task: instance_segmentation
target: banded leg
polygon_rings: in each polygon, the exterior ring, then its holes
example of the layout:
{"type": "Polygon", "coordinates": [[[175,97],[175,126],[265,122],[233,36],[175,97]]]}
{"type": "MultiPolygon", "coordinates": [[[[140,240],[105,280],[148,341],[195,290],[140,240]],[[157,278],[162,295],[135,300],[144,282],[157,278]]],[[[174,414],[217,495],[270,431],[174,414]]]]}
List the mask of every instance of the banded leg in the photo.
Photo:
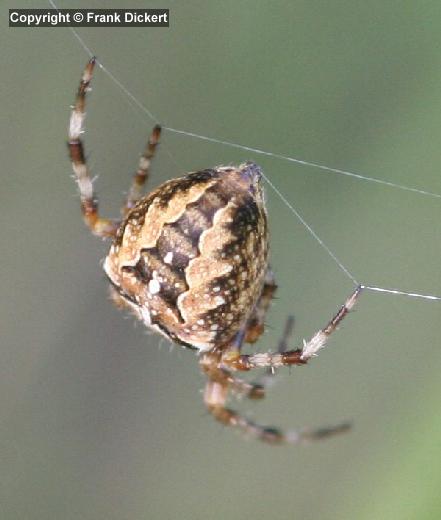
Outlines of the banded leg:
{"type": "MultiPolygon", "coordinates": [[[[226,425],[236,427],[245,433],[268,443],[275,444],[287,443],[292,444],[305,443],[325,438],[337,434],[346,432],[350,428],[350,424],[346,422],[338,425],[310,430],[292,431],[285,433],[276,428],[259,425],[226,406],[229,389],[228,381],[219,380],[213,377],[217,369],[227,367],[234,370],[247,370],[264,367],[277,368],[285,365],[304,364],[321,349],[325,346],[327,339],[341,321],[354,306],[362,289],[358,286],[326,327],[317,333],[299,350],[274,353],[258,354],[249,356],[237,354],[234,358],[234,350],[218,353],[207,353],[205,372],[209,378],[205,388],[204,399],[207,408],[216,420],[226,425]]],[[[291,325],[287,325],[285,332],[289,335],[291,325]]],[[[280,344],[284,344],[283,337],[280,344]]]]}
{"type": "Polygon", "coordinates": [[[247,435],[253,437],[270,444],[296,444],[319,440],[329,436],[345,432],[350,428],[350,423],[344,423],[331,427],[327,427],[314,430],[290,431],[284,433],[280,430],[276,428],[260,425],[252,421],[226,406],[229,390],[229,386],[226,382],[210,379],[208,379],[204,392],[204,401],[208,410],[216,420],[227,426],[235,427],[247,435]]]}
{"type": "Polygon", "coordinates": [[[264,397],[264,388],[260,383],[248,382],[238,378],[231,374],[231,372],[220,366],[221,354],[219,351],[203,353],[199,361],[201,369],[210,381],[215,382],[231,390],[237,395],[249,398],[250,399],[260,399],[264,397]]]}
{"type": "Polygon", "coordinates": [[[236,427],[248,434],[256,437],[269,443],[277,443],[281,441],[281,436],[275,429],[259,426],[248,419],[242,416],[233,410],[225,406],[228,394],[228,386],[222,384],[218,382],[209,380],[206,385],[204,393],[204,401],[208,410],[216,420],[227,426],[231,426],[236,427]]]}
{"type": "Polygon", "coordinates": [[[94,192],[92,180],[89,173],[86,162],[83,144],[80,136],[83,132],[83,128],[85,116],[85,110],[86,94],[89,89],[95,63],[95,58],[92,58],[84,70],[80,84],[77,93],[75,104],[70,117],[68,146],[73,169],[80,193],[81,205],[84,221],[93,234],[102,237],[110,237],[114,236],[119,226],[119,221],[100,217],[98,211],[98,201],[94,192]]]}
{"type": "Polygon", "coordinates": [[[155,154],[157,146],[158,145],[161,133],[161,128],[159,125],[155,125],[145,148],[144,152],[139,161],[138,169],[135,174],[130,188],[127,197],[125,205],[122,209],[122,215],[125,216],[135,205],[142,196],[142,189],[148,179],[149,175],[151,162],[155,154]]]}
{"type": "Polygon", "coordinates": [[[338,325],[342,320],[354,306],[362,290],[362,286],[358,286],[327,325],[313,336],[309,341],[304,341],[302,349],[273,353],[269,352],[250,355],[245,355],[227,351],[223,354],[221,362],[223,367],[231,370],[246,371],[256,368],[278,368],[284,366],[305,364],[321,350],[325,346],[330,335],[334,332],[338,325]]]}

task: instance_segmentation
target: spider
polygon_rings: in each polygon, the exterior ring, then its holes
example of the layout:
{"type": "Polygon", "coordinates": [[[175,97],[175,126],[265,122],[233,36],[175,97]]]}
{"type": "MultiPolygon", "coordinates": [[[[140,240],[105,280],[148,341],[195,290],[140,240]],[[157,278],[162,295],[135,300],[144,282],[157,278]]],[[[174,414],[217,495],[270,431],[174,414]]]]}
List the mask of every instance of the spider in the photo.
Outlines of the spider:
{"type": "Polygon", "coordinates": [[[277,352],[242,354],[243,343],[254,343],[264,331],[264,318],[277,287],[268,263],[268,229],[260,166],[248,161],[238,166],[221,166],[191,173],[164,183],[148,195],[142,193],[159,140],[162,128],[155,126],[141,158],[123,207],[121,219],[112,220],[101,217],[86,161],[81,137],[85,115],[85,101],[96,60],[92,57],[84,70],[70,119],[68,145],[74,173],[79,190],[84,221],[94,235],[113,239],[103,267],[110,283],[111,296],[118,306],[130,309],[147,326],[173,341],[196,351],[201,369],[206,378],[204,397],[206,407],[215,419],[268,443],[297,443],[315,440],[346,431],[350,426],[346,423],[331,427],[283,433],[278,429],[257,424],[226,406],[229,391],[253,399],[263,398],[265,391],[265,381],[248,382],[237,377],[238,372],[262,368],[273,371],[281,366],[304,365],[321,350],[339,323],[354,306],[362,288],[358,286],[326,326],[315,334],[298,349],[288,351],[286,346],[293,320],[289,318],[277,352]]]}

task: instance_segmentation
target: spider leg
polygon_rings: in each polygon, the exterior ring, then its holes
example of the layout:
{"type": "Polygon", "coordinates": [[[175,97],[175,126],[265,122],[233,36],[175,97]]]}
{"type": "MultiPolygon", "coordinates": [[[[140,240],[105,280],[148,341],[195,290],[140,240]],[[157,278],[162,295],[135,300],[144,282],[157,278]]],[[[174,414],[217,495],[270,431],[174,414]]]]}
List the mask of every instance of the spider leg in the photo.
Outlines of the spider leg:
{"type": "Polygon", "coordinates": [[[159,140],[161,132],[161,128],[159,125],[155,125],[146,146],[142,156],[140,157],[138,168],[133,178],[127,197],[125,205],[123,207],[121,212],[124,217],[135,205],[142,196],[142,190],[149,176],[151,162],[154,156],[159,140]]]}
{"type": "MultiPolygon", "coordinates": [[[[234,355],[239,355],[244,342],[254,343],[264,331],[264,323],[265,317],[277,288],[272,271],[268,268],[262,293],[253,311],[245,324],[235,337],[227,349],[229,356],[234,355]]],[[[265,389],[274,381],[275,369],[271,367],[267,371],[262,377],[255,381],[247,382],[235,377],[225,368],[216,367],[217,376],[212,379],[228,382],[233,393],[253,399],[260,399],[265,397],[265,389]]],[[[279,343],[279,352],[287,350],[286,344],[292,332],[294,319],[291,315],[287,320],[284,333],[279,343]]],[[[202,358],[200,366],[204,367],[204,361],[202,358]]]]}
{"type": "Polygon", "coordinates": [[[217,351],[212,351],[202,354],[199,361],[201,369],[210,381],[215,382],[230,389],[237,395],[246,397],[252,399],[260,399],[264,397],[264,388],[262,384],[253,382],[248,382],[232,375],[230,371],[220,366],[221,354],[217,351]]]}
{"type": "Polygon", "coordinates": [[[305,443],[321,439],[329,436],[347,431],[351,427],[347,422],[333,427],[329,427],[313,430],[291,431],[284,433],[280,430],[276,428],[260,425],[252,421],[226,406],[230,385],[228,379],[222,380],[213,376],[219,368],[219,355],[212,354],[210,358],[212,365],[211,370],[207,370],[209,361],[206,361],[205,371],[209,376],[204,393],[204,401],[208,410],[216,420],[227,426],[235,427],[244,433],[248,435],[270,444],[294,444],[305,443]]]}
{"type": "Polygon", "coordinates": [[[232,351],[226,351],[222,356],[222,366],[231,370],[246,371],[256,368],[278,368],[284,366],[306,364],[311,357],[313,357],[325,346],[329,336],[334,332],[338,325],[342,320],[354,306],[362,290],[362,286],[358,286],[324,328],[319,331],[308,341],[304,341],[303,347],[301,349],[273,353],[269,352],[250,355],[239,354],[232,351]]]}
{"type": "Polygon", "coordinates": [[[268,268],[262,292],[246,324],[244,341],[248,343],[255,343],[264,331],[264,322],[266,314],[274,297],[277,288],[272,271],[268,268]]]}
{"type": "MultiPolygon", "coordinates": [[[[289,315],[286,320],[284,330],[282,336],[279,341],[277,351],[278,353],[282,353],[288,350],[288,341],[292,336],[294,331],[294,327],[295,321],[294,316],[289,315]]],[[[263,375],[257,380],[264,388],[268,388],[274,381],[275,376],[277,375],[278,369],[272,367],[267,367],[263,375]]]]}
{"type": "Polygon", "coordinates": [[[93,189],[93,185],[86,162],[83,144],[80,136],[83,132],[83,128],[85,116],[85,110],[86,94],[89,88],[95,64],[95,58],[92,58],[87,65],[83,73],[77,93],[75,103],[70,117],[68,146],[73,169],[80,193],[81,205],[84,221],[93,234],[102,237],[114,237],[119,226],[119,221],[100,217],[98,211],[98,201],[93,189]]]}
{"type": "Polygon", "coordinates": [[[329,436],[345,432],[350,428],[350,424],[345,422],[338,425],[310,430],[291,431],[284,433],[276,428],[259,425],[226,406],[230,384],[228,379],[221,380],[213,376],[221,369],[225,369],[247,371],[253,368],[276,368],[287,365],[304,364],[321,349],[325,346],[327,339],[341,321],[354,306],[362,289],[358,286],[327,325],[313,336],[308,342],[304,342],[303,348],[291,351],[284,351],[287,339],[292,329],[292,320],[289,320],[285,328],[285,333],[279,345],[280,352],[249,355],[242,355],[237,349],[210,352],[203,355],[201,359],[201,363],[208,378],[204,394],[204,400],[207,408],[216,420],[226,425],[234,427],[249,435],[271,444],[281,444],[285,443],[294,444],[320,440],[329,436]]]}

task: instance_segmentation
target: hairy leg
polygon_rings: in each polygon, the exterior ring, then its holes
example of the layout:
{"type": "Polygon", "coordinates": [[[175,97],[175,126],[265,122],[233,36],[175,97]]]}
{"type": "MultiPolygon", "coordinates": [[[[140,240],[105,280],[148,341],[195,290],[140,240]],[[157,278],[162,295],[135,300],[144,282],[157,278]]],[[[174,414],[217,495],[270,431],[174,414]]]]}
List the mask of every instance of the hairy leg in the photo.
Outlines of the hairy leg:
{"type": "Polygon", "coordinates": [[[119,221],[100,217],[98,210],[98,200],[94,192],[92,180],[88,169],[84,151],[84,147],[80,136],[83,132],[85,113],[86,94],[89,88],[96,60],[92,58],[84,70],[77,93],[75,103],[70,117],[68,146],[72,163],[73,169],[80,193],[81,207],[84,221],[93,234],[102,237],[114,237],[119,226],[119,221]]]}
{"type": "Polygon", "coordinates": [[[155,125],[147,143],[144,151],[139,161],[138,168],[133,178],[132,183],[127,196],[126,202],[121,211],[123,216],[135,206],[135,205],[142,196],[142,190],[149,176],[151,163],[156,151],[157,146],[159,143],[161,132],[161,128],[159,125],[155,125]]]}
{"type": "Polygon", "coordinates": [[[329,337],[336,329],[338,325],[342,320],[354,306],[362,290],[362,286],[358,286],[335,315],[324,328],[319,331],[308,341],[304,341],[303,347],[299,349],[282,352],[273,352],[259,353],[251,355],[238,354],[233,351],[227,351],[222,355],[221,366],[231,370],[247,371],[256,368],[278,368],[284,366],[305,364],[321,350],[326,344],[329,337]]]}
{"type": "Polygon", "coordinates": [[[325,438],[337,434],[345,432],[350,428],[350,424],[344,423],[334,426],[321,428],[312,430],[288,431],[285,433],[277,428],[260,425],[252,421],[226,405],[227,400],[230,387],[227,382],[213,379],[209,379],[206,384],[204,392],[204,401],[208,410],[216,420],[227,426],[236,428],[248,435],[270,444],[294,444],[305,443],[325,438]]]}
{"type": "Polygon", "coordinates": [[[273,369],[283,366],[297,364],[304,364],[320,350],[324,347],[329,336],[341,321],[354,306],[361,291],[361,287],[357,287],[344,304],[326,326],[314,335],[308,342],[304,342],[303,348],[291,351],[285,351],[288,336],[291,332],[293,322],[289,318],[277,353],[271,353],[248,355],[243,355],[235,349],[225,351],[204,353],[201,358],[201,365],[208,378],[204,394],[204,400],[207,408],[216,420],[225,425],[234,427],[249,435],[271,444],[291,444],[304,443],[322,439],[337,434],[345,432],[350,428],[350,424],[346,422],[338,425],[309,430],[291,431],[284,433],[278,429],[257,424],[227,406],[227,402],[229,391],[232,387],[230,370],[249,370],[253,368],[268,368],[273,369]],[[222,379],[216,376],[222,371],[230,377],[222,379]]]}

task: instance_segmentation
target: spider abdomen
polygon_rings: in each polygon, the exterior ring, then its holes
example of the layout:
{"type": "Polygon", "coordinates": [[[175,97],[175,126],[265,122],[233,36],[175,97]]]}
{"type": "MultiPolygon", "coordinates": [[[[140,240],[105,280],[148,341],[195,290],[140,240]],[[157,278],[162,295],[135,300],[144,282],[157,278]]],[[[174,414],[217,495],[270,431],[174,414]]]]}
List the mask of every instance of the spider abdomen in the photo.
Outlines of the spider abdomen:
{"type": "Polygon", "coordinates": [[[121,225],[105,263],[105,271],[119,294],[146,324],[182,344],[204,350],[217,346],[226,345],[239,330],[251,313],[261,293],[267,266],[268,246],[267,225],[259,167],[251,162],[237,167],[222,167],[189,174],[185,177],[167,182],[139,201],[129,213],[121,225]]]}

